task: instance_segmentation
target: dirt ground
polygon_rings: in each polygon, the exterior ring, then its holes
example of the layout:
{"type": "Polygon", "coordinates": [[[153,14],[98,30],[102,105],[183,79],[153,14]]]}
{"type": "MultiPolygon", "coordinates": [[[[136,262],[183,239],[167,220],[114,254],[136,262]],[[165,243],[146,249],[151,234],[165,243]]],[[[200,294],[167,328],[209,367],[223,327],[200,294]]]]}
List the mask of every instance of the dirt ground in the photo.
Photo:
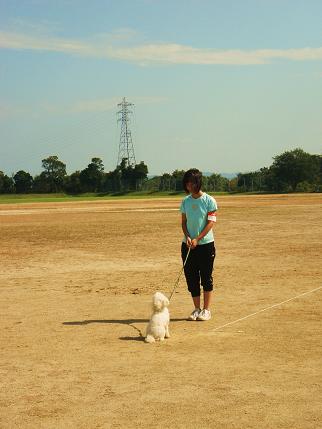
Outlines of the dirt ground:
{"type": "Polygon", "coordinates": [[[52,429],[137,428],[322,429],[321,359],[322,269],[322,196],[310,195],[224,196],[216,198],[219,206],[218,221],[215,227],[217,253],[214,274],[216,288],[213,303],[213,318],[208,322],[187,322],[186,318],[192,310],[192,302],[182,278],[170,304],[170,339],[161,343],[145,344],[142,337],[149,318],[152,293],[158,290],[170,294],[181,267],[180,254],[181,231],[178,199],[123,200],[91,202],[0,204],[0,321],[1,325],[0,352],[0,428],[52,429]]]}

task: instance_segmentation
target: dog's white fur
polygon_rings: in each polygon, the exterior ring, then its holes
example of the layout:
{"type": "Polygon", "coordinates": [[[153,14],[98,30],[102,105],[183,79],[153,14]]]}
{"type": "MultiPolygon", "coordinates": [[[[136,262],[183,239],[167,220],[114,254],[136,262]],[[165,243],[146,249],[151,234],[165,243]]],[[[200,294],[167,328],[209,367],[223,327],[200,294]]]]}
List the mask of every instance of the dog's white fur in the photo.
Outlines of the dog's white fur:
{"type": "Polygon", "coordinates": [[[166,338],[170,337],[169,329],[169,325],[170,317],[168,309],[169,301],[167,297],[160,292],[156,292],[153,296],[152,305],[153,313],[150,320],[146,330],[146,335],[145,342],[150,343],[157,341],[162,341],[166,338]]]}

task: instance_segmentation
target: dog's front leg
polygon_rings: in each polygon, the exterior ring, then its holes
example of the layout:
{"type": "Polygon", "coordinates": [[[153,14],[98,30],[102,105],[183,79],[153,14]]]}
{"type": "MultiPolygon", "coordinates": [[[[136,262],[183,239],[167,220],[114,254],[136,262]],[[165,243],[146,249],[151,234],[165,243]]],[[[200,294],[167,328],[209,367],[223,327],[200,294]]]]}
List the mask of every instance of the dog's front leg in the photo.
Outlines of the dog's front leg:
{"type": "Polygon", "coordinates": [[[166,326],[165,338],[170,338],[169,327],[168,323],[166,326]]]}

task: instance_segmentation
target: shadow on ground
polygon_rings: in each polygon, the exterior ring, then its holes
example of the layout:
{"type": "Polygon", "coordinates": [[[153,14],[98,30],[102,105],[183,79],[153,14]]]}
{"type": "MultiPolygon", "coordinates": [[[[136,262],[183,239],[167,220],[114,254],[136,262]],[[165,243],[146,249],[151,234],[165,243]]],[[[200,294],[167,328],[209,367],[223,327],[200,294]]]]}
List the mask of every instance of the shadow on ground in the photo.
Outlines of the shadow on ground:
{"type": "MultiPolygon", "coordinates": [[[[85,325],[93,323],[97,323],[118,324],[126,324],[130,325],[134,323],[146,323],[150,320],[148,319],[126,319],[120,320],[122,319],[118,319],[104,320],[106,319],[101,320],[92,320],[75,321],[65,322],[61,323],[64,325],[85,325]]],[[[186,321],[187,319],[183,318],[180,318],[176,319],[171,319],[170,322],[186,321]]]]}
{"type": "MultiPolygon", "coordinates": [[[[139,334],[139,336],[133,337],[128,336],[124,337],[118,337],[122,340],[133,341],[144,341],[145,336],[142,334],[141,330],[134,325],[136,323],[148,323],[149,319],[115,319],[107,320],[93,319],[91,320],[76,321],[64,322],[62,323],[63,325],[72,326],[86,325],[94,323],[118,324],[125,324],[136,330],[139,334]]],[[[171,323],[172,322],[186,321],[188,319],[182,318],[177,319],[171,319],[171,323]]]]}

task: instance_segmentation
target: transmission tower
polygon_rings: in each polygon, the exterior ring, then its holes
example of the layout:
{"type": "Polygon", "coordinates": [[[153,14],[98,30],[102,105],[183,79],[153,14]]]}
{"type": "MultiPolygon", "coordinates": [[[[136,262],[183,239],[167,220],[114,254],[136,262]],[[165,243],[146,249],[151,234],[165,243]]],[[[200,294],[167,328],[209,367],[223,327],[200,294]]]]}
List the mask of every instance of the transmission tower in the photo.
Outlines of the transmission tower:
{"type": "Polygon", "coordinates": [[[135,105],[126,101],[125,96],[120,104],[119,102],[118,106],[122,109],[117,112],[118,118],[118,122],[121,122],[121,129],[119,147],[117,167],[121,164],[121,163],[124,158],[126,162],[125,166],[135,166],[136,163],[132,138],[131,131],[129,126],[130,120],[130,116],[133,112],[128,108],[135,105]]]}

